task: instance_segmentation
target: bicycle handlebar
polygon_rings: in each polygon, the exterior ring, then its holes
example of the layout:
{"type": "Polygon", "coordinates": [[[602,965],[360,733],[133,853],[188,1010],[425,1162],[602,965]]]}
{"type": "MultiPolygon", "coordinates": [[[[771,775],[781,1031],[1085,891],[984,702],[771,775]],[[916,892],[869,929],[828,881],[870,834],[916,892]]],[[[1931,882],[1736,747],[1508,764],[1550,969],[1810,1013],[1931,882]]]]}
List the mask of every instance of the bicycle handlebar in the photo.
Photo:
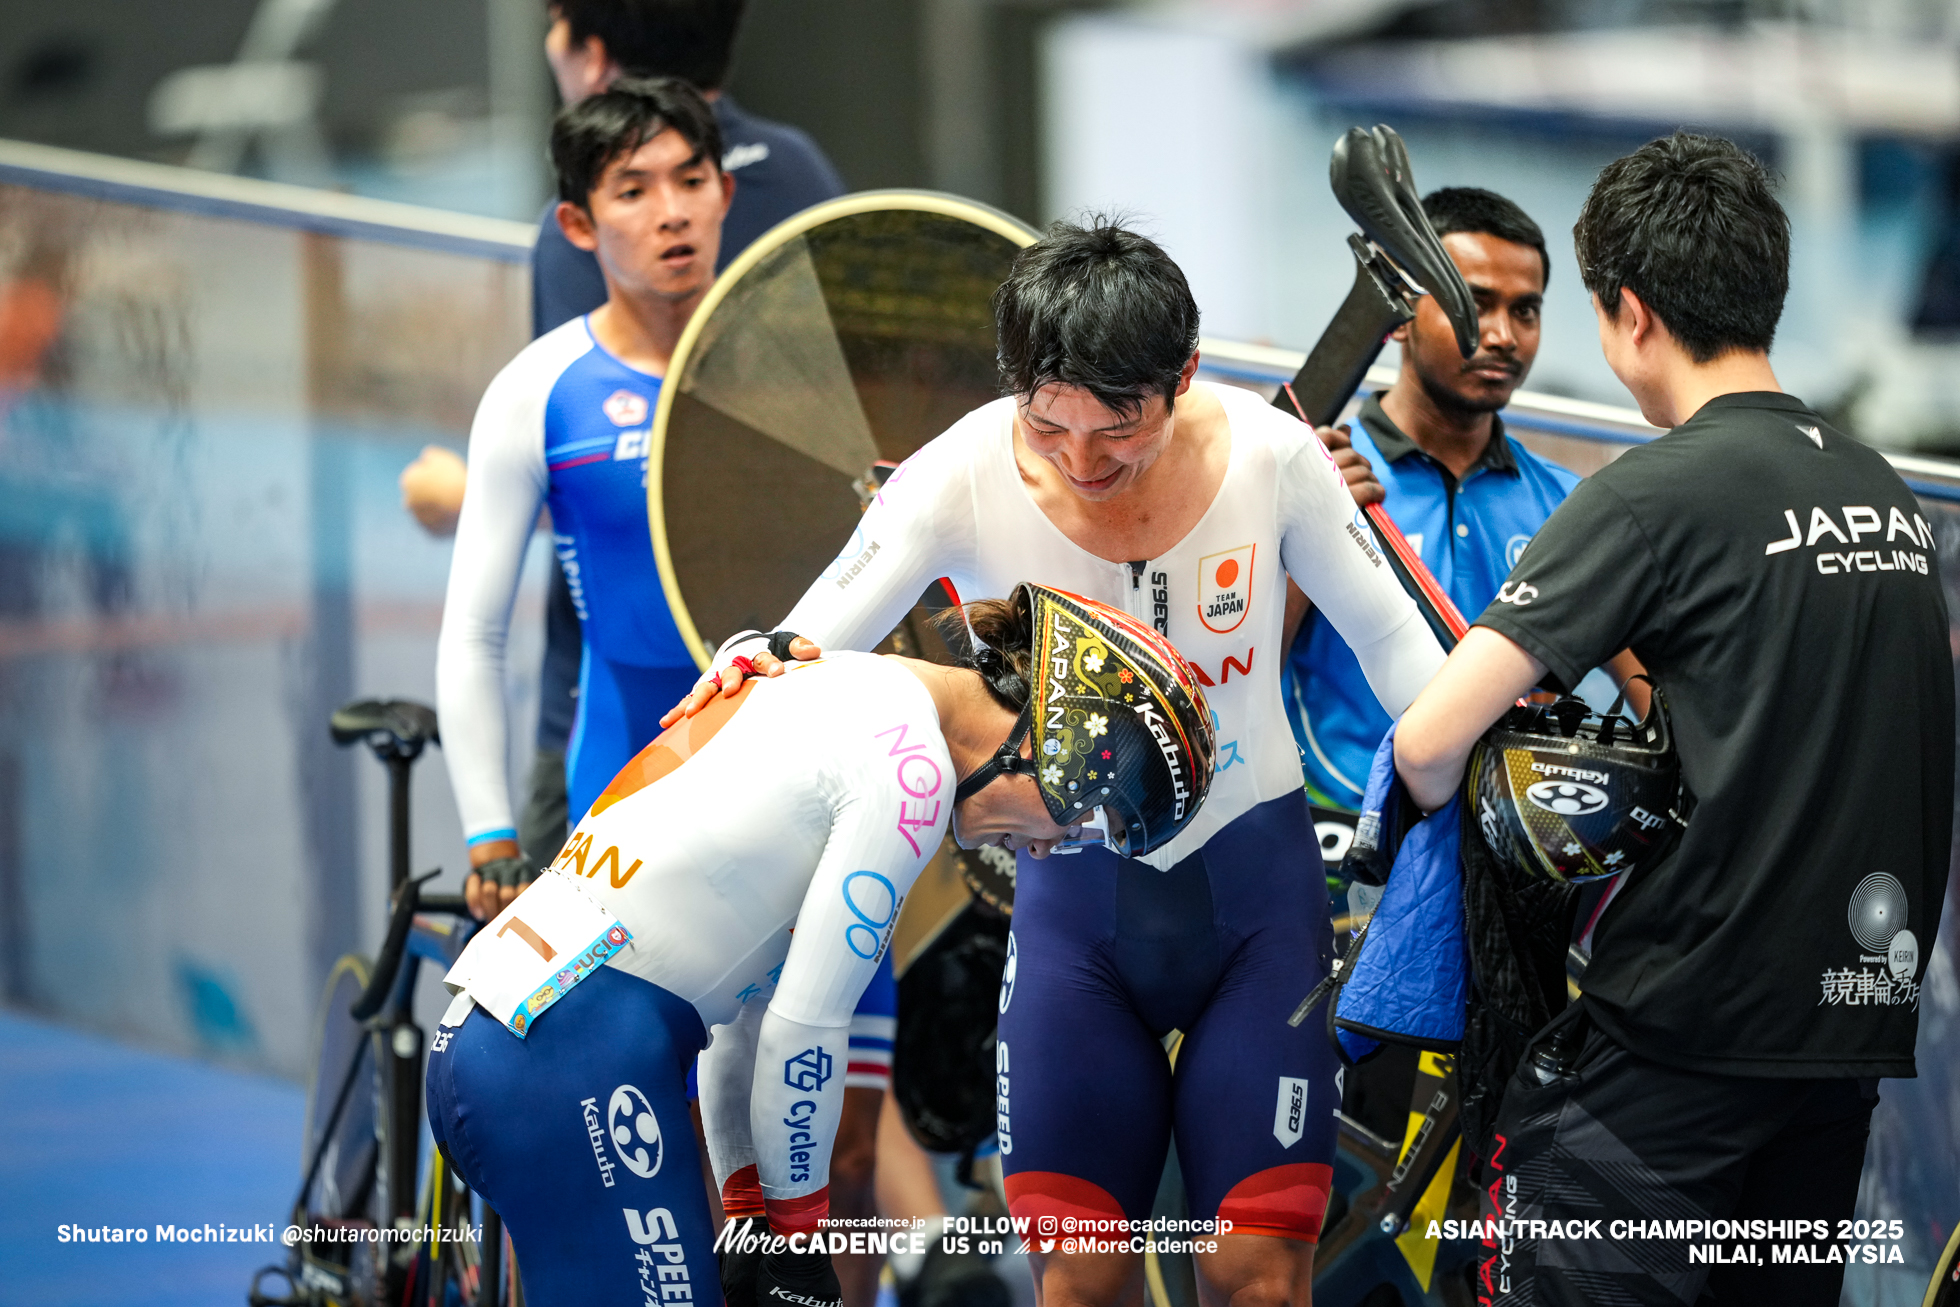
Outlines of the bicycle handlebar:
{"type": "Polygon", "coordinates": [[[367,987],[349,1010],[354,1020],[366,1022],[379,1012],[393,986],[401,965],[414,915],[419,910],[440,911],[466,916],[470,913],[461,895],[420,896],[420,886],[441,873],[438,869],[404,881],[394,892],[389,926],[367,987]]]}

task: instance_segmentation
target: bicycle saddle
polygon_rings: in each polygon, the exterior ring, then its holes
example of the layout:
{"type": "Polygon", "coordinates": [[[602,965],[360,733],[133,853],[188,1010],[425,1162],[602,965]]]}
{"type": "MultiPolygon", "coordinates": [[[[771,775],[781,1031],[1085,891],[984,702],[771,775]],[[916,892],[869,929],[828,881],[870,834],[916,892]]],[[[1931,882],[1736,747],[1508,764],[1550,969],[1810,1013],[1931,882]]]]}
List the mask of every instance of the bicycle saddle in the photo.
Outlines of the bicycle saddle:
{"type": "Polygon", "coordinates": [[[1477,310],[1471,292],[1428,221],[1414,183],[1408,154],[1400,135],[1384,124],[1370,130],[1351,128],[1336,145],[1330,165],[1330,183],[1336,199],[1374,245],[1412,282],[1417,293],[1429,293],[1451,322],[1461,354],[1467,359],[1475,353],[1478,343],[1477,310]]]}
{"type": "Polygon", "coordinates": [[[378,748],[392,740],[396,748],[418,751],[428,741],[440,742],[436,712],[425,705],[406,700],[363,699],[344,705],[330,716],[330,730],[335,743],[344,747],[363,740],[378,748]]]}

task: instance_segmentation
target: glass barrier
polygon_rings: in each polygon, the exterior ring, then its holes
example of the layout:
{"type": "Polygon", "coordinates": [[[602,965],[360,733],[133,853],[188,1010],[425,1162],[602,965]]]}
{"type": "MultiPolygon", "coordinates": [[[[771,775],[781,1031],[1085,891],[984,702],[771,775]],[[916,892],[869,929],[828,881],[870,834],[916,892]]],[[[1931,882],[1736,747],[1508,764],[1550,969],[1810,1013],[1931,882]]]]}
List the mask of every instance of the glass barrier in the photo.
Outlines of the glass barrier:
{"type": "MultiPolygon", "coordinates": [[[[450,552],[403,513],[394,479],[427,441],[460,448],[486,381],[528,339],[528,246],[464,235],[443,248],[439,221],[413,230],[347,220],[360,206],[327,196],[327,213],[0,167],[0,1000],[132,1039],[299,1076],[320,983],[339,954],[376,943],[386,913],[385,790],[374,759],[330,744],[325,718],[340,702],[365,694],[434,700],[433,652],[450,552]]],[[[460,863],[460,833],[439,750],[417,768],[414,817],[417,867],[460,863]]],[[[514,667],[536,667],[542,570],[525,619],[514,667]]],[[[534,697],[533,677],[514,679],[514,694],[534,697]]]]}

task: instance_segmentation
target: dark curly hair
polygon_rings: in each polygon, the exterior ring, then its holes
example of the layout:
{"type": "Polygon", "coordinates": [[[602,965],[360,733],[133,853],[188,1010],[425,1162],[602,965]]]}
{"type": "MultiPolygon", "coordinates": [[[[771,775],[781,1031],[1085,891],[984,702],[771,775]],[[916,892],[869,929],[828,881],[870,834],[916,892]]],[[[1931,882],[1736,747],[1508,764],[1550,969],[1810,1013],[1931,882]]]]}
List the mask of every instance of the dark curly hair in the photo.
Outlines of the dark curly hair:
{"type": "Polygon", "coordinates": [[[1183,272],[1157,244],[1103,215],[1090,215],[1083,226],[1056,221],[1042,239],[1021,251],[993,297],[1000,381],[1008,394],[1027,398],[1048,384],[1080,386],[1115,414],[1133,416],[1152,392],[1172,402],[1183,366],[1199,346],[1199,311],[1183,272]]]}
{"type": "Polygon", "coordinates": [[[677,76],[706,91],[724,86],[745,5],[743,0],[547,0],[547,13],[566,19],[573,42],[581,45],[592,36],[599,37],[611,59],[632,76],[677,76]]]}
{"type": "Polygon", "coordinates": [[[590,211],[590,197],[613,162],[629,156],[666,129],[674,129],[695,153],[689,163],[706,158],[718,171],[723,152],[720,129],[711,109],[690,83],[676,77],[618,78],[608,89],[561,110],[553,122],[549,149],[556,173],[559,199],[590,211]]]}
{"type": "Polygon", "coordinates": [[[1703,364],[1733,350],[1769,350],[1788,290],[1790,235],[1788,217],[1774,195],[1774,179],[1761,161],[1729,140],[1677,131],[1610,163],[1597,178],[1574,227],[1575,248],[1583,281],[1610,318],[1617,320],[1623,288],[1636,292],[1695,361],[1703,364]]]}

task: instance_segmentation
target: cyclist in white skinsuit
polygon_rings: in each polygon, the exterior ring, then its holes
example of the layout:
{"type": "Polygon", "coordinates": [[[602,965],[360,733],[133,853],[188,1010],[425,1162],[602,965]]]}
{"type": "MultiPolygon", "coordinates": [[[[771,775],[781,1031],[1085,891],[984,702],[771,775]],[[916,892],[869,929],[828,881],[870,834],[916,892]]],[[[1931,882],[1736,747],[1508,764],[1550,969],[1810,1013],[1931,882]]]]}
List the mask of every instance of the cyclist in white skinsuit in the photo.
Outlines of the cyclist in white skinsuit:
{"type": "MultiPolygon", "coordinates": [[[[960,838],[1030,848],[1039,856],[1081,822],[1022,752],[1040,690],[1028,670],[1034,617],[1074,621],[1103,684],[1074,687],[1067,712],[1144,713],[1175,721],[1182,745],[1133,749],[1129,787],[1150,793],[1099,800],[1152,840],[1170,838],[1202,804],[1210,755],[1207,711],[1188,669],[1150,633],[1125,635],[1123,617],[1054,596],[983,607],[976,622],[1013,666],[980,672],[849,652],[758,681],[655,739],[605,789],[554,865],[476,936],[445,980],[458,996],[431,1046],[428,1088],[431,1129],[460,1174],[500,1212],[511,1230],[529,1297],[544,1306],[575,1301],[715,1301],[716,1289],[703,1284],[713,1239],[684,1097],[687,1064],[716,1031],[701,1077],[710,1153],[732,1216],[762,1216],[776,1235],[809,1234],[826,1214],[829,1156],[843,1102],[851,1013],[884,954],[903,899],[956,814],[960,838]],[[1181,787],[1176,819],[1153,808],[1173,786],[1181,787]]],[[[807,1305],[833,1304],[839,1295],[826,1259],[795,1247],[750,1264],[747,1274],[807,1305]]],[[[1026,748],[1032,755],[1054,734],[1035,731],[1026,748]]]]}
{"type": "MultiPolygon", "coordinates": [[[[972,412],[895,471],[832,566],[811,587],[784,623],[825,648],[869,648],[934,578],[948,576],[964,597],[997,595],[1025,576],[1120,607],[1164,633],[1196,668],[1215,716],[1219,758],[1211,800],[1179,837],[1139,860],[1090,849],[1059,875],[1021,866],[1012,936],[1017,979],[999,997],[1003,1076],[998,1105],[1007,1193],[1015,1217],[1099,1220],[1148,1217],[1172,1132],[1195,1218],[1231,1220],[1243,1240],[1198,1263],[1221,1299],[1245,1291],[1302,1301],[1332,1175],[1338,1066],[1320,1033],[1285,1021],[1332,961],[1324,878],[1281,694],[1287,578],[1292,577],[1353,650],[1383,707],[1398,715],[1442,664],[1443,652],[1380,554],[1330,454],[1309,428],[1244,390],[1195,382],[1197,313],[1181,273],[1152,243],[1116,228],[1056,228],[1023,253],[995,301],[1004,379],[1014,394],[972,412]],[[1222,462],[1215,493],[1180,539],[1135,562],[1096,540],[1072,498],[1181,521],[1164,501],[1222,462]],[[1168,467],[1180,440],[1219,461],[1149,483],[1122,452],[1076,457],[1067,450],[1150,441],[1153,419],[1172,432],[1158,456],[1168,467]],[[1171,1029],[1184,1033],[1173,1078],[1159,1042],[1171,1029]],[[1109,1111],[1108,1085],[1124,1085],[1124,1111],[1109,1111]],[[1080,420],[1047,421],[1071,402],[1080,420]]],[[[1077,1253],[1034,1256],[1046,1293],[1110,1303],[1135,1290],[1141,1257],[1077,1253]]],[[[754,647],[738,638],[717,662],[754,647]]]]}

